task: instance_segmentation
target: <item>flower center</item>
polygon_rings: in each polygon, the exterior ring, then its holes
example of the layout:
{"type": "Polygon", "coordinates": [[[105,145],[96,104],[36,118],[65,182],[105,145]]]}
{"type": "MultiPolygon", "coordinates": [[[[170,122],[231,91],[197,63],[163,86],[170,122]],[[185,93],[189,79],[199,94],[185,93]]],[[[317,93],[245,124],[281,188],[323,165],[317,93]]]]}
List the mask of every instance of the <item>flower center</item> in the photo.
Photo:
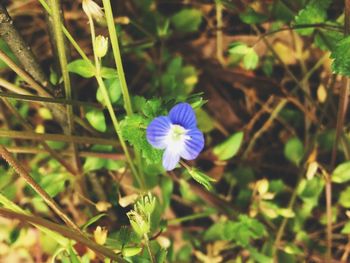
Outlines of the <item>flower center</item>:
{"type": "Polygon", "coordinates": [[[170,134],[170,138],[174,141],[181,141],[185,138],[187,131],[186,129],[179,125],[177,125],[173,124],[171,127],[170,134]]]}

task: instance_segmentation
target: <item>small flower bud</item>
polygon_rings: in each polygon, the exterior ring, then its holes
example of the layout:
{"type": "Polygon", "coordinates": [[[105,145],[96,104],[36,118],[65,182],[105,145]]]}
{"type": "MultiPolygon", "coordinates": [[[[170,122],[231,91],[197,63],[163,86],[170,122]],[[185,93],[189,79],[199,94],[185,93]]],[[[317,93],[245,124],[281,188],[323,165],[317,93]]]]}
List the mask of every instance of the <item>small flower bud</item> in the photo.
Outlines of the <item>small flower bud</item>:
{"type": "Polygon", "coordinates": [[[101,24],[105,24],[105,17],[101,7],[96,3],[92,0],[83,0],[82,2],[82,6],[83,10],[89,18],[93,19],[97,22],[101,24]]]}
{"type": "Polygon", "coordinates": [[[94,232],[94,238],[97,244],[102,245],[104,245],[106,241],[108,232],[105,228],[101,228],[99,225],[94,232]]]}
{"type": "Polygon", "coordinates": [[[127,213],[127,215],[129,219],[131,225],[136,234],[142,237],[146,234],[150,232],[150,223],[147,218],[143,217],[145,216],[133,210],[131,210],[131,211],[127,213]]]}
{"type": "Polygon", "coordinates": [[[150,216],[153,212],[155,208],[156,202],[156,198],[150,193],[148,193],[148,194],[142,197],[136,204],[137,211],[138,210],[143,212],[141,213],[143,213],[150,216]]]}
{"type": "Polygon", "coordinates": [[[95,50],[97,57],[101,58],[105,56],[108,50],[108,38],[100,35],[96,37],[95,42],[96,48],[95,50]]]}

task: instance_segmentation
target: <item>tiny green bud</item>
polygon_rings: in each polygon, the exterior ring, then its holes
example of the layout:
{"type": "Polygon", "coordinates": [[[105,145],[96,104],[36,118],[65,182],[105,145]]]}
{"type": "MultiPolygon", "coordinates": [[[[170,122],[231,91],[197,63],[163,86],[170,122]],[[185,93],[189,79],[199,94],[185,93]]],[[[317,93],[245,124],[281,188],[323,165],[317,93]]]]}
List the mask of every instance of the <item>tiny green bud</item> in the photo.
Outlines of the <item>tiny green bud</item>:
{"type": "Polygon", "coordinates": [[[101,58],[105,56],[108,50],[108,38],[100,35],[96,37],[95,42],[96,48],[95,50],[97,57],[101,58]]]}
{"type": "Polygon", "coordinates": [[[143,214],[133,210],[131,210],[131,211],[127,213],[130,223],[136,234],[142,237],[146,234],[150,232],[150,223],[147,218],[145,218],[143,214]]]}
{"type": "Polygon", "coordinates": [[[142,197],[136,204],[136,209],[149,216],[152,214],[155,208],[156,202],[156,198],[150,193],[148,193],[148,194],[142,197]]]}

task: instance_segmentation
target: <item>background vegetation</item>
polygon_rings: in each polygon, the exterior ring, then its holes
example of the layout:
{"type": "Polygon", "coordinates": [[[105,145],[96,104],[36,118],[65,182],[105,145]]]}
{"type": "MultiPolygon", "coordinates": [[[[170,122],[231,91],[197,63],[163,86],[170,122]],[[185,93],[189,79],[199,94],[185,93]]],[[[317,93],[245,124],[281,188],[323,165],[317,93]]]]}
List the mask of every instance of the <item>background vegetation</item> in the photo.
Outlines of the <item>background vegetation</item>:
{"type": "Polygon", "coordinates": [[[0,2],[0,202],[0,262],[329,262],[348,262],[350,250],[350,145],[347,113],[350,69],[350,0],[277,0],[271,1],[235,0],[187,1],[176,0],[82,1],[77,1],[43,0],[12,0],[0,2]],[[161,163],[162,151],[153,148],[146,140],[146,128],[155,117],[165,115],[178,102],[188,102],[195,110],[199,129],[205,134],[205,148],[196,160],[183,162],[174,171],[166,172],[161,163]]]}

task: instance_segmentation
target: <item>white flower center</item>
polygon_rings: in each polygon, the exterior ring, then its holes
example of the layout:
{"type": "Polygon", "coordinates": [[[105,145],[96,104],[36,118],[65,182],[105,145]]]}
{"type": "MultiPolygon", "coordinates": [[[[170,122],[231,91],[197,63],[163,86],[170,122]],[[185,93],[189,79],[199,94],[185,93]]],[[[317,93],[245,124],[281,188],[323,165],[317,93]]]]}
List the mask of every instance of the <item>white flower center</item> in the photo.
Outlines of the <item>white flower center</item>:
{"type": "Polygon", "coordinates": [[[181,126],[180,125],[172,124],[168,133],[167,138],[167,148],[173,152],[174,153],[180,153],[184,147],[185,145],[185,141],[191,138],[187,135],[188,130],[181,126]]]}

